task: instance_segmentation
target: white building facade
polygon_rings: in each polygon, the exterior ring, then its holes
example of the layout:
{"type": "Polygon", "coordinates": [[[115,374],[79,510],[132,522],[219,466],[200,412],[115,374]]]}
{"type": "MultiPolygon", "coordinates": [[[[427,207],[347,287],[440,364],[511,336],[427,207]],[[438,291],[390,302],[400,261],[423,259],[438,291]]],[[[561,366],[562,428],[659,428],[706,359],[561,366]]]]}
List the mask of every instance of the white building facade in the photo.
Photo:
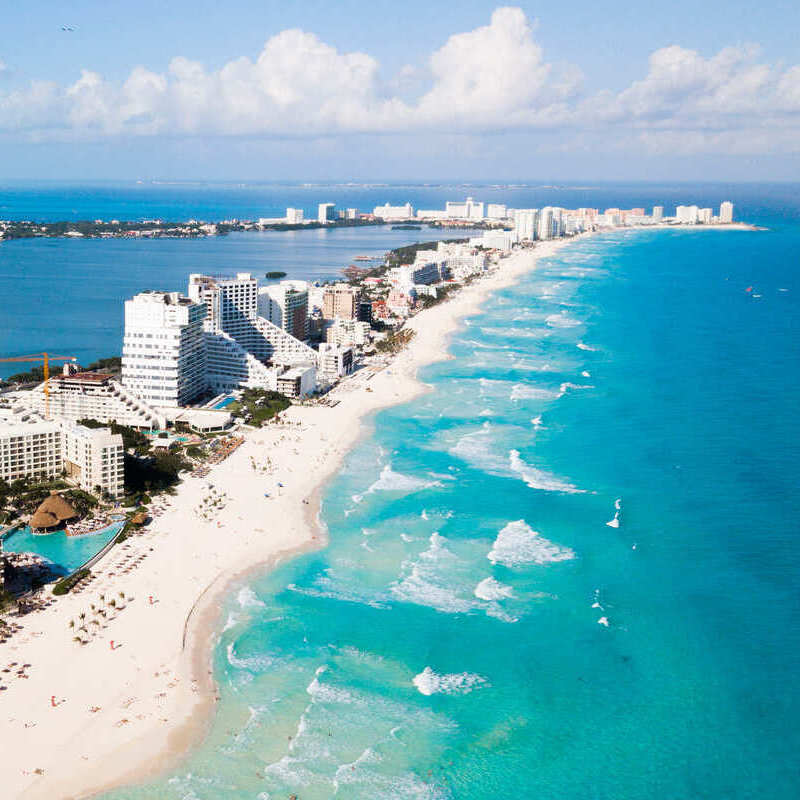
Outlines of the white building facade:
{"type": "Polygon", "coordinates": [[[83,490],[92,493],[103,492],[118,498],[124,491],[124,452],[121,434],[113,434],[107,429],[92,429],[64,420],[40,420],[30,422],[5,422],[0,425],[0,478],[8,482],[21,478],[55,478],[63,473],[83,490]]]}
{"type": "Polygon", "coordinates": [[[151,406],[187,405],[205,392],[205,352],[203,334],[203,323],[206,313],[205,307],[177,293],[157,292],[144,292],[125,302],[125,325],[122,360],[122,385],[151,406]]]}
{"type": "Polygon", "coordinates": [[[373,211],[373,215],[378,218],[386,220],[410,220],[414,218],[414,209],[410,202],[400,206],[393,206],[387,203],[382,206],[375,207],[373,211]]]}

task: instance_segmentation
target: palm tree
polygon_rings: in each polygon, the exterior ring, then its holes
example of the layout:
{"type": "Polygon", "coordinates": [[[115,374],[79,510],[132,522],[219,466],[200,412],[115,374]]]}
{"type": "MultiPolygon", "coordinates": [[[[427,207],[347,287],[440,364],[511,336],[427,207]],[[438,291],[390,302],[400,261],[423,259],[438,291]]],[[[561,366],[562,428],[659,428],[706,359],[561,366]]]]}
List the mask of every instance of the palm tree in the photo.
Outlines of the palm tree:
{"type": "Polygon", "coordinates": [[[99,594],[99,600],[103,603],[105,603],[105,595],[101,594],[100,596],[99,594]]]}
{"type": "Polygon", "coordinates": [[[111,598],[108,603],[112,608],[116,607],[116,600],[113,598],[111,598]]]}
{"type": "Polygon", "coordinates": [[[82,611],[81,613],[80,611],[79,618],[82,620],[84,620],[86,616],[86,613],[82,611]]]}
{"type": "Polygon", "coordinates": [[[69,622],[69,627],[70,629],[74,629],[75,627],[75,623],[74,619],[71,619],[69,622]]]}
{"type": "Polygon", "coordinates": [[[124,591],[120,591],[119,593],[119,597],[124,600],[125,599],[125,595],[124,591]]]}

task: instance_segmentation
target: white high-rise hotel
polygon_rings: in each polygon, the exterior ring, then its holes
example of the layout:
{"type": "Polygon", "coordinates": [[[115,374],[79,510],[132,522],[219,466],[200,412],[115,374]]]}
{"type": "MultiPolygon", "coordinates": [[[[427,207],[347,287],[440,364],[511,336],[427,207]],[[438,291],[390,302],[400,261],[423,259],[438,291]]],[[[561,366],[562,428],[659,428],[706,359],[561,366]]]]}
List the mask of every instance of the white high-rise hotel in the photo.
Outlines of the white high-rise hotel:
{"type": "Polygon", "coordinates": [[[122,494],[124,481],[124,452],[121,434],[113,434],[107,429],[92,429],[64,420],[45,420],[36,415],[22,413],[0,421],[0,479],[10,482],[20,478],[30,477],[53,478],[63,473],[87,492],[105,491],[114,498],[122,494]]]}
{"type": "Polygon", "coordinates": [[[205,306],[175,292],[150,291],[141,293],[125,303],[125,328],[122,359],[122,383],[151,406],[177,406],[191,403],[206,391],[203,322],[206,315],[205,306]]]}
{"type": "MultiPolygon", "coordinates": [[[[219,278],[197,274],[191,274],[187,298],[177,293],[145,292],[126,302],[122,373],[122,384],[153,407],[172,407],[190,404],[207,392],[226,392],[243,386],[274,389],[279,376],[290,366],[302,364],[317,365],[318,354],[301,340],[259,315],[259,282],[248,273],[240,273],[234,278],[219,278]]],[[[291,304],[299,294],[289,293],[288,304],[292,313],[286,321],[305,331],[305,299],[298,308],[291,304]]]]}

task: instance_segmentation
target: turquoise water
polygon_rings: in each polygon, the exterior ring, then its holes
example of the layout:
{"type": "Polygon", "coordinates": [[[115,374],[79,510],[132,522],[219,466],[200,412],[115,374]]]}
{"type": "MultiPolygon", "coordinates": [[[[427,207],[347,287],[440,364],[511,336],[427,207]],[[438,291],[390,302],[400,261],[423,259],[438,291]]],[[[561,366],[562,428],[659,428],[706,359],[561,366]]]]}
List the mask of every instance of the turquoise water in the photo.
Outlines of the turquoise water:
{"type": "Polygon", "coordinates": [[[755,207],[751,218],[771,226],[769,232],[621,232],[570,245],[511,288],[497,294],[453,336],[452,360],[427,368],[422,376],[434,390],[409,404],[384,411],[325,492],[323,512],[331,545],[244,585],[231,597],[213,663],[222,698],[210,736],[174,774],[155,782],[110,793],[112,800],[244,798],[466,798],[531,797],[543,800],[798,797],[800,627],[797,623],[800,514],[797,407],[800,396],[800,366],[797,355],[800,235],[799,209],[755,207]]]}
{"type": "Polygon", "coordinates": [[[45,535],[33,535],[28,527],[23,528],[10,535],[3,543],[3,549],[7,552],[29,552],[38,554],[52,563],[54,574],[69,574],[91,558],[113,539],[124,523],[117,522],[91,535],[75,537],[69,537],[63,530],[45,535]]]}
{"type": "MultiPolygon", "coordinates": [[[[265,231],[197,239],[107,240],[34,239],[0,242],[0,292],[13,314],[0,314],[0,356],[12,356],[44,350],[77,357],[82,364],[121,353],[125,300],[144,290],[186,291],[189,274],[196,272],[230,275],[246,270],[263,281],[266,272],[280,270],[297,279],[333,280],[342,278],[342,271],[359,254],[381,255],[391,248],[414,242],[469,234],[431,231],[391,231],[383,226],[290,232],[265,231]],[[61,308],[62,314],[40,314],[42,306],[61,308]]],[[[0,377],[20,372],[19,364],[0,364],[0,377]]]]}
{"type": "Polygon", "coordinates": [[[223,409],[227,407],[235,401],[235,397],[229,396],[220,401],[212,407],[218,410],[223,409]]]}

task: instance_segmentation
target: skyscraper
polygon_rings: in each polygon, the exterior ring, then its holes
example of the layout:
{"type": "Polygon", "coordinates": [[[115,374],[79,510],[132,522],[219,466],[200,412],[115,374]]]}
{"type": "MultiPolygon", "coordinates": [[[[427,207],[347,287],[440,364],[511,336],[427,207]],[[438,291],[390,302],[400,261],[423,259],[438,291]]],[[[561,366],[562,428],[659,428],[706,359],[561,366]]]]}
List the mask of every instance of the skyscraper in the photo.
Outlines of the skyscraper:
{"type": "Polygon", "coordinates": [[[205,356],[203,324],[207,308],[178,293],[144,292],[125,302],[125,325],[122,360],[122,384],[148,403],[157,406],[176,406],[190,403],[205,392],[205,356]]]}
{"type": "Polygon", "coordinates": [[[662,222],[663,218],[663,206],[654,206],[652,212],[652,216],[653,222],[657,224],[662,222]]]}
{"type": "Polygon", "coordinates": [[[325,224],[336,219],[335,207],[335,203],[320,203],[318,206],[318,221],[323,224],[325,224]]]}
{"type": "Polygon", "coordinates": [[[308,284],[304,281],[294,281],[288,280],[275,284],[271,284],[260,288],[258,298],[258,312],[260,316],[268,320],[301,341],[306,340],[308,333],[308,284]]]}
{"type": "Polygon", "coordinates": [[[729,201],[725,201],[720,204],[719,221],[723,223],[731,223],[733,220],[733,203],[729,201]]]}

